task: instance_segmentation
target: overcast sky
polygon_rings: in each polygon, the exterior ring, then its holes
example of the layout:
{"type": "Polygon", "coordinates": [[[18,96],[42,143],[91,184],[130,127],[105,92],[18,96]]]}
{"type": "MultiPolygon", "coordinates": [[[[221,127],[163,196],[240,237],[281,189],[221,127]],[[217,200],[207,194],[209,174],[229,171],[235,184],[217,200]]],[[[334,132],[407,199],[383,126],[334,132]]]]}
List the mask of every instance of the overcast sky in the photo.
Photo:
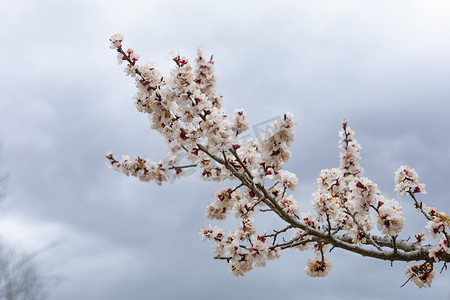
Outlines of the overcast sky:
{"type": "MultiPolygon", "coordinates": [[[[327,279],[310,278],[302,271],[311,254],[290,250],[264,268],[257,268],[240,278],[232,276],[223,262],[214,261],[210,245],[201,241],[197,231],[210,223],[203,211],[217,185],[201,183],[197,174],[161,187],[119,174],[105,166],[105,150],[113,150],[115,154],[145,155],[153,160],[164,159],[166,151],[162,138],[150,130],[147,118],[136,111],[132,99],[135,92],[133,82],[116,62],[116,54],[108,48],[110,35],[121,31],[125,36],[125,46],[135,49],[143,61],[155,62],[166,75],[172,66],[168,54],[174,50],[193,58],[200,45],[208,55],[214,53],[218,90],[224,94],[224,106],[230,111],[237,107],[246,109],[250,124],[257,124],[291,111],[297,118],[296,140],[291,149],[294,155],[286,168],[298,175],[300,183],[294,195],[301,206],[307,208],[317,175],[322,168],[338,166],[337,135],[342,119],[347,119],[363,147],[362,164],[368,176],[374,179],[385,194],[394,198],[393,172],[401,164],[409,164],[417,170],[429,193],[422,199],[442,210],[450,211],[450,201],[447,189],[450,185],[450,3],[446,1],[192,1],[150,0],[114,1],[0,0],[1,61],[0,84],[0,120],[1,168],[10,174],[7,197],[0,207],[0,236],[16,248],[31,251],[55,242],[61,242],[40,256],[38,262],[54,284],[51,290],[51,300],[194,299],[298,299],[313,297],[317,299],[445,299],[450,296],[450,271],[444,272],[434,280],[432,288],[419,290],[412,283],[400,289],[405,280],[403,265],[367,259],[336,249],[328,257],[334,267],[327,279]]],[[[425,225],[423,218],[415,212],[409,199],[400,199],[408,223],[401,238],[407,238],[425,225]]]]}

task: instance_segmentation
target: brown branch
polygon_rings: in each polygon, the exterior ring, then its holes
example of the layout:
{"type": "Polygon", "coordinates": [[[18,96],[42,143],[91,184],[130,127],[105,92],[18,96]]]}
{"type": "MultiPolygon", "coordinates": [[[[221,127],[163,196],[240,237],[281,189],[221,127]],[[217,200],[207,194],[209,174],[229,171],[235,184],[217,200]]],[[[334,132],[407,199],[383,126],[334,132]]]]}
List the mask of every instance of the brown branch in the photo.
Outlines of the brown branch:
{"type": "Polygon", "coordinates": [[[214,259],[217,260],[227,260],[228,263],[232,258],[233,257],[227,257],[215,256],[214,259]]]}
{"type": "Polygon", "coordinates": [[[330,214],[326,213],[326,218],[328,226],[328,235],[331,235],[331,225],[329,215],[330,214]]]}
{"type": "MultiPolygon", "coordinates": [[[[361,226],[356,218],[356,212],[351,213],[350,209],[346,206],[343,204],[344,209],[345,209],[347,214],[351,217],[353,221],[356,225],[359,231],[361,231],[365,237],[369,240],[370,244],[372,244],[378,251],[383,252],[383,249],[371,238],[370,234],[366,233],[363,227],[361,226]]],[[[342,203],[344,203],[343,200],[342,203]]]]}
{"type": "Polygon", "coordinates": [[[259,200],[249,208],[247,210],[243,215],[244,216],[246,216],[249,212],[254,210],[255,207],[261,203],[264,199],[265,198],[259,198],[261,199],[257,199],[259,200]]]}
{"type": "Polygon", "coordinates": [[[282,233],[287,231],[288,230],[292,228],[292,227],[293,226],[289,225],[283,229],[279,230],[280,231],[274,230],[273,229],[274,233],[272,234],[263,235],[264,238],[267,238],[274,237],[273,241],[273,245],[275,245],[277,236],[282,233]]]}
{"type": "MultiPolygon", "coordinates": [[[[339,236],[331,235],[327,232],[323,232],[315,229],[294,218],[281,209],[277,202],[262,184],[256,184],[252,181],[249,181],[247,177],[237,172],[232,165],[225,160],[209,152],[207,148],[200,144],[196,144],[198,148],[218,163],[229,167],[230,172],[244,185],[251,189],[254,193],[260,196],[265,204],[282,219],[292,226],[292,228],[298,228],[303,230],[305,235],[313,236],[310,240],[296,243],[291,242],[275,245],[272,247],[279,247],[282,249],[286,249],[310,242],[315,242],[319,241],[325,244],[330,244],[335,248],[340,248],[366,257],[370,257],[390,261],[432,261],[428,254],[431,246],[423,246],[403,240],[396,240],[397,251],[383,251],[382,247],[393,248],[392,237],[386,237],[370,236],[367,242],[361,244],[375,246],[376,250],[366,248],[353,243],[352,238],[346,235],[339,236]],[[404,250],[401,253],[398,249],[404,250]]],[[[445,253],[439,257],[441,261],[450,262],[450,254],[445,253]]]]}
{"type": "Polygon", "coordinates": [[[229,150],[233,155],[239,163],[243,168],[251,180],[253,180],[253,177],[247,167],[242,161],[237,153],[237,151],[235,149],[231,148],[229,150]]]}
{"type": "Polygon", "coordinates": [[[302,234],[301,236],[294,240],[291,240],[291,241],[279,244],[273,245],[270,249],[280,248],[282,250],[293,248],[297,247],[298,246],[313,242],[317,242],[317,239],[312,238],[304,240],[302,238],[306,236],[306,234],[302,234]]]}
{"type": "Polygon", "coordinates": [[[427,220],[431,221],[433,218],[430,214],[423,209],[423,203],[418,201],[415,196],[413,192],[409,191],[408,190],[408,194],[413,198],[416,209],[417,207],[425,217],[427,220]]]}
{"type": "MultiPolygon", "coordinates": [[[[193,164],[189,165],[177,166],[172,166],[166,169],[170,170],[175,169],[175,170],[180,169],[186,168],[197,167],[197,164],[193,164]]],[[[161,169],[164,170],[164,168],[161,169]]]]}
{"type": "Polygon", "coordinates": [[[392,244],[394,253],[397,253],[397,249],[396,240],[397,236],[391,236],[392,240],[392,244]]]}
{"type": "MultiPolygon", "coordinates": [[[[395,236],[372,236],[364,230],[356,218],[356,214],[343,204],[346,211],[366,239],[360,244],[353,241],[352,237],[345,235],[336,235],[342,228],[338,226],[334,231],[331,225],[330,217],[327,213],[326,221],[329,228],[325,228],[326,224],[317,229],[310,226],[294,215],[289,214],[281,208],[275,196],[261,183],[256,183],[247,166],[240,158],[235,148],[228,149],[237,161],[228,158],[225,151],[214,153],[205,145],[197,143],[197,148],[217,163],[225,167],[235,179],[239,180],[241,184],[235,188],[233,192],[243,186],[249,188],[258,198],[257,202],[250,208],[252,209],[262,202],[268,206],[270,211],[272,211],[288,224],[281,230],[274,230],[273,234],[265,235],[265,237],[273,237],[273,244],[271,249],[277,248],[286,249],[313,242],[318,242],[323,260],[323,246],[328,244],[335,248],[340,248],[364,256],[390,261],[417,261],[434,262],[433,258],[429,258],[430,245],[422,245],[399,239],[395,236]],[[285,243],[275,244],[277,236],[292,228],[297,228],[304,231],[298,238],[285,243]],[[302,239],[307,236],[306,240],[302,239]]],[[[153,87],[143,76],[138,67],[134,66],[136,62],[120,47],[116,49],[129,64],[131,71],[138,76],[137,80],[138,88],[142,88],[139,84],[147,87],[147,91],[155,92],[157,100],[162,100],[162,96],[157,90],[161,85],[153,87]]],[[[347,127],[347,122],[343,121],[344,136],[343,147],[347,152],[351,146],[350,134],[347,127]]],[[[417,201],[414,193],[410,191],[410,195],[414,200],[416,206],[428,220],[433,220],[433,216],[423,208],[422,202],[417,201]]],[[[446,262],[450,262],[450,254],[444,253],[438,257],[446,267],[446,262]]],[[[196,164],[182,166],[172,166],[166,169],[180,169],[198,166],[196,164]]],[[[350,174],[351,164],[344,166],[344,177],[350,174]]],[[[224,257],[216,256],[215,259],[221,259],[229,261],[232,257],[224,257]]],[[[179,118],[172,118],[172,110],[166,110],[175,123],[179,118]]],[[[145,163],[141,165],[135,170],[146,170],[145,163]]],[[[114,164],[120,163],[112,157],[107,157],[114,164]]],[[[207,113],[197,115],[205,121],[207,113]]],[[[449,237],[444,227],[443,233],[447,238],[448,245],[449,237]]],[[[192,105],[196,105],[195,101],[188,95],[192,105]]],[[[184,150],[188,151],[181,140],[180,145],[184,150]]],[[[265,171],[274,166],[263,166],[265,171]]],[[[179,56],[176,64],[181,68],[179,56]]],[[[184,135],[188,134],[182,127],[181,131],[184,135]]],[[[377,211],[375,205],[371,207],[377,211]]],[[[246,249],[244,245],[239,246],[246,249]]],[[[358,172],[354,172],[355,177],[358,172]]]]}

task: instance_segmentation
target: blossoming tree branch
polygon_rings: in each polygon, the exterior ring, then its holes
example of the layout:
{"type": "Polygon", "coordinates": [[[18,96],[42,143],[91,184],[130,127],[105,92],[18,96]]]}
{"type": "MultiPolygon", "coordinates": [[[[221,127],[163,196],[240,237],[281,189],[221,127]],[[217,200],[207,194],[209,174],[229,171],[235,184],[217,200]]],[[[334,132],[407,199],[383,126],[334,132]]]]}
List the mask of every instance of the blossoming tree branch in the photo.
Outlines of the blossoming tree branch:
{"type": "Polygon", "coordinates": [[[360,162],[360,145],[355,138],[355,133],[344,121],[339,132],[340,167],[322,170],[317,180],[317,187],[310,199],[315,212],[301,212],[300,207],[290,192],[295,190],[298,180],[295,174],[282,168],[292,155],[288,148],[294,140],[294,120],[292,114],[288,113],[272,123],[270,128],[258,138],[241,138],[248,127],[245,112],[239,108],[231,118],[222,107],[222,96],[216,93],[212,59],[206,59],[200,50],[193,68],[186,57],[177,55],[173,57],[175,66],[168,77],[163,77],[153,64],[137,64],[139,57],[132,49],[124,50],[122,34],[115,34],[110,39],[111,47],[117,51],[119,64],[125,63],[125,74],[134,77],[138,91],[134,98],[138,111],[148,114],[152,128],[164,136],[169,153],[165,159],[157,162],[140,157],[130,159],[127,155],[118,161],[110,151],[106,153],[107,164],[119,172],[137,177],[143,181],[155,181],[159,186],[171,177],[180,178],[187,168],[199,168],[202,180],[228,183],[214,193],[212,202],[204,210],[209,219],[223,220],[232,214],[239,222],[237,228],[227,234],[215,225],[200,230],[203,239],[212,242],[214,258],[225,262],[233,275],[240,276],[256,267],[265,266],[268,261],[279,258],[283,250],[294,248],[304,251],[309,249],[315,254],[308,261],[305,270],[308,275],[314,277],[325,277],[332,267],[326,257],[332,249],[339,248],[364,256],[392,262],[397,261],[414,262],[406,267],[407,283],[410,279],[419,287],[429,286],[439,268],[444,269],[450,260],[449,233],[450,220],[447,214],[427,205],[420,200],[419,194],[426,194],[425,185],[420,183],[418,174],[410,167],[402,165],[395,172],[395,192],[399,198],[405,196],[410,198],[408,205],[413,205],[426,221],[425,231],[415,234],[400,235],[406,219],[398,201],[382,195],[376,183],[364,176],[360,162]],[[284,221],[285,227],[274,229],[272,233],[261,232],[253,225],[258,213],[273,213],[284,221]],[[433,244],[425,244],[425,234],[431,240],[433,244]]]}

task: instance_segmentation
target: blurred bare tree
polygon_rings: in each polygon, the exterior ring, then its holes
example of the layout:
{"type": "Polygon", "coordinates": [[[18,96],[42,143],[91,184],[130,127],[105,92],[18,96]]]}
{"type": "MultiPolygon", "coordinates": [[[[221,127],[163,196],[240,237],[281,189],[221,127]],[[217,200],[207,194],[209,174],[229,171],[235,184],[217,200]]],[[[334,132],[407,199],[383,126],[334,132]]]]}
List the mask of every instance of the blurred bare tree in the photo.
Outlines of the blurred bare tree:
{"type": "MultiPolygon", "coordinates": [[[[4,241],[0,239],[0,300],[40,300],[46,298],[46,291],[43,277],[36,263],[35,259],[43,250],[35,251],[28,254],[16,251],[4,241]]],[[[6,184],[8,179],[8,175],[0,169],[0,201],[6,197],[6,184]]]]}
{"type": "Polygon", "coordinates": [[[38,268],[35,263],[35,258],[40,252],[40,251],[29,254],[20,253],[16,251],[3,242],[0,242],[0,300],[38,300],[45,299],[46,295],[44,280],[38,268]]]}

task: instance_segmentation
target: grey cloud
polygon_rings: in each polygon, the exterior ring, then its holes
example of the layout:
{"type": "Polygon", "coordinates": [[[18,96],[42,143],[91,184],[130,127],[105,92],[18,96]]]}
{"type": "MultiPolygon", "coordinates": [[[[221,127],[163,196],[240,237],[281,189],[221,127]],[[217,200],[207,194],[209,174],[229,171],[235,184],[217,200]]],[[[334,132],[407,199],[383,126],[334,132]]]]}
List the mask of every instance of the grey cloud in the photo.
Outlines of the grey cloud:
{"type": "MultiPolygon", "coordinates": [[[[167,52],[175,50],[193,57],[199,45],[209,54],[214,54],[219,89],[224,95],[226,107],[230,113],[237,107],[245,109],[252,125],[292,111],[297,118],[296,141],[292,147],[293,157],[287,168],[298,175],[301,183],[295,195],[305,209],[320,169],[338,165],[337,132],[343,117],[347,119],[363,146],[362,163],[367,175],[374,178],[384,192],[393,197],[393,172],[399,164],[407,163],[415,167],[427,185],[429,193],[425,198],[441,209],[450,210],[447,199],[450,126],[447,99],[450,94],[446,80],[450,69],[449,45],[445,30],[449,22],[439,9],[428,4],[406,1],[376,3],[355,1],[337,4],[331,1],[286,1],[281,5],[268,2],[132,1],[128,4],[106,1],[44,1],[39,4],[29,1],[8,3],[3,13],[0,24],[6,31],[1,51],[4,67],[1,74],[0,129],[6,167],[13,176],[4,214],[16,220],[2,230],[16,232],[16,239],[28,247],[38,246],[55,239],[67,242],[55,254],[44,256],[41,261],[65,278],[53,294],[51,299],[173,299],[183,298],[210,299],[219,290],[231,291],[237,298],[274,297],[289,299],[314,296],[325,299],[360,298],[362,293],[367,299],[445,297],[449,294],[447,271],[437,277],[431,290],[419,290],[411,285],[399,288],[405,279],[403,266],[369,260],[335,250],[329,255],[334,267],[330,276],[322,280],[307,278],[302,269],[311,254],[291,251],[265,268],[253,270],[243,278],[234,278],[223,263],[215,261],[209,244],[201,242],[197,229],[210,223],[202,212],[217,184],[203,183],[194,175],[159,188],[118,174],[104,166],[104,151],[113,150],[115,154],[145,155],[155,160],[163,158],[166,151],[160,137],[150,131],[146,117],[135,111],[132,99],[134,92],[132,80],[125,76],[107,42],[109,35],[120,30],[125,34],[125,44],[139,52],[143,60],[156,61],[166,74],[170,68],[167,52]],[[27,232],[36,237],[32,245],[26,243],[27,232]],[[40,234],[25,228],[42,229],[40,234]]],[[[404,208],[411,214],[411,223],[423,222],[412,208],[404,208]]],[[[232,221],[226,221],[227,229],[237,225],[232,221]]],[[[214,299],[229,299],[225,292],[214,299]]]]}

